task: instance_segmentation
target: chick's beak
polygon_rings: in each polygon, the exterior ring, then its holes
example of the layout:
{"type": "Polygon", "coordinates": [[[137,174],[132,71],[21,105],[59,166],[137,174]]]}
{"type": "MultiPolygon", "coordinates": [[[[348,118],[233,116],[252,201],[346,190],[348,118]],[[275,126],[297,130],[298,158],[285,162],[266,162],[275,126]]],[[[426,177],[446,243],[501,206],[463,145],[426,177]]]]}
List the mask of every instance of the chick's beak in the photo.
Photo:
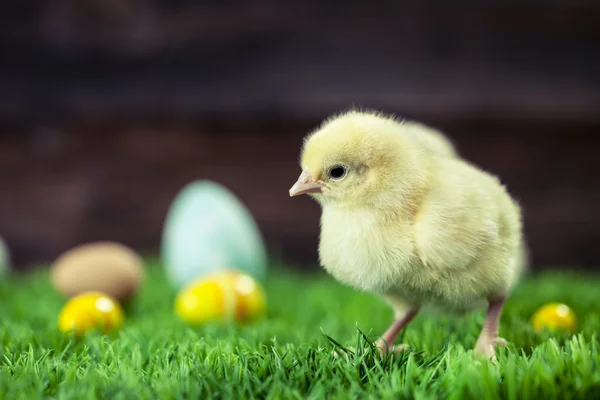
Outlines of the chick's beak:
{"type": "Polygon", "coordinates": [[[304,169],[296,182],[289,191],[290,197],[311,193],[321,193],[322,188],[322,184],[316,183],[308,170],[304,169]]]}

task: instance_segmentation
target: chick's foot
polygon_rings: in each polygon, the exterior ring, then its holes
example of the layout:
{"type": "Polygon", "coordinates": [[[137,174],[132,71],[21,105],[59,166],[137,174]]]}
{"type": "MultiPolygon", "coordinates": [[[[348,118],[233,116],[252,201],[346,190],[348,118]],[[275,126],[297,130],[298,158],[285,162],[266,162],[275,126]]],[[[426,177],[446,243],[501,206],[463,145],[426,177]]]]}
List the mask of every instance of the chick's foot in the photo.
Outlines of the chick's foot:
{"type": "Polygon", "coordinates": [[[495,349],[498,345],[507,346],[508,342],[504,339],[498,336],[498,328],[500,317],[506,298],[506,296],[500,296],[490,301],[489,307],[483,327],[474,349],[475,354],[484,356],[492,361],[496,361],[495,349]]]}
{"type": "Polygon", "coordinates": [[[376,345],[382,357],[390,353],[398,354],[409,349],[409,345],[405,344],[395,345],[393,344],[398,335],[418,313],[418,308],[412,308],[407,310],[406,310],[400,314],[396,313],[396,319],[384,333],[381,338],[377,340],[376,345]]]}
{"type": "MultiPolygon", "coordinates": [[[[410,349],[410,346],[407,344],[403,344],[395,345],[390,347],[386,346],[385,342],[381,341],[377,341],[375,351],[377,351],[381,358],[385,358],[386,355],[390,353],[399,354],[410,349]]],[[[349,354],[343,350],[339,352],[334,350],[333,354],[335,358],[339,358],[344,355],[348,361],[349,357],[349,354]]],[[[348,347],[347,350],[352,353],[356,353],[356,349],[353,347],[348,347]]],[[[371,352],[371,347],[365,348],[365,352],[371,352]]]]}
{"type": "Polygon", "coordinates": [[[492,361],[496,361],[495,350],[498,345],[507,346],[508,342],[504,339],[500,337],[490,338],[485,337],[484,339],[480,337],[478,340],[474,349],[475,354],[480,355],[492,360],[492,361]]]}
{"type": "MultiPolygon", "coordinates": [[[[397,314],[397,318],[390,326],[382,336],[381,338],[376,341],[375,346],[382,358],[390,352],[397,354],[401,352],[409,349],[409,346],[405,344],[395,345],[394,347],[393,343],[402,329],[416,316],[418,309],[414,308],[406,311],[400,315],[397,314]]],[[[338,358],[342,355],[334,350],[334,357],[338,358]]],[[[348,350],[353,353],[357,352],[353,347],[349,347],[348,350]]],[[[343,352],[346,356],[347,359],[349,354],[343,352]]],[[[371,348],[368,346],[367,350],[371,348]]]]}
{"type": "Polygon", "coordinates": [[[397,354],[410,350],[410,346],[407,344],[401,344],[388,346],[386,342],[380,339],[376,343],[377,347],[379,350],[381,356],[384,357],[388,354],[391,353],[397,354]]]}

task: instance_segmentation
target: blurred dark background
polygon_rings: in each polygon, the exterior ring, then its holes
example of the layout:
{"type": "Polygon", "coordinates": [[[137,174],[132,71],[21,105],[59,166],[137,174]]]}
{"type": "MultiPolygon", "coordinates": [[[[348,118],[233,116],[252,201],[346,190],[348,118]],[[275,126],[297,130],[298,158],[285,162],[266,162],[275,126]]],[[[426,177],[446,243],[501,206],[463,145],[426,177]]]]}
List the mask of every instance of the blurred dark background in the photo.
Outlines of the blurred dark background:
{"type": "Polygon", "coordinates": [[[532,260],[536,268],[570,266],[591,268],[600,265],[600,9],[599,1],[495,1],[484,2],[390,1],[375,4],[351,0],[339,3],[254,1],[124,0],[13,0],[0,2],[0,231],[20,269],[51,260],[73,245],[96,239],[115,239],[145,252],[158,249],[164,215],[177,192],[192,179],[212,179],[229,186],[252,210],[274,255],[300,265],[316,265],[319,208],[307,198],[290,199],[287,192],[299,173],[297,159],[302,137],[331,113],[353,105],[375,108],[423,121],[447,132],[465,157],[500,176],[523,205],[532,260]]]}

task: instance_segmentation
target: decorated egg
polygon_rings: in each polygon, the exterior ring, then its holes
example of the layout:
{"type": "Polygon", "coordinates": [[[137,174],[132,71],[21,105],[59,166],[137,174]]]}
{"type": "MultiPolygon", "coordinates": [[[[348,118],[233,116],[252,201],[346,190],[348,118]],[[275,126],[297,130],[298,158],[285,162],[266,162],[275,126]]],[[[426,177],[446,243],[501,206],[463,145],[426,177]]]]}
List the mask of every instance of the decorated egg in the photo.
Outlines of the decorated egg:
{"type": "Polygon", "coordinates": [[[564,304],[558,303],[549,303],[538,309],[532,318],[532,323],[536,331],[541,331],[545,329],[563,331],[574,331],[577,324],[575,314],[571,308],[564,304]]]}
{"type": "Polygon", "coordinates": [[[95,329],[103,333],[105,333],[122,328],[125,319],[123,311],[117,300],[103,293],[97,292],[87,292],[70,299],[63,308],[60,313],[58,321],[59,329],[63,333],[73,332],[78,336],[95,329]]]}
{"type": "Polygon", "coordinates": [[[66,296],[71,297],[85,292],[94,291],[101,292],[111,296],[122,302],[127,300],[136,293],[141,284],[143,277],[143,260],[136,252],[124,245],[113,242],[95,242],[75,247],[61,255],[54,263],[51,268],[51,277],[54,285],[59,292],[66,296]]]}
{"type": "Polygon", "coordinates": [[[7,246],[6,245],[4,241],[0,237],[0,276],[1,276],[5,275],[8,271],[10,267],[10,257],[7,246]]]}
{"type": "Polygon", "coordinates": [[[168,277],[175,286],[180,288],[189,282],[204,275],[222,270],[225,266],[232,265],[259,280],[265,279],[266,271],[266,251],[260,231],[251,214],[237,197],[223,186],[211,181],[196,181],[186,186],[178,195],[171,206],[166,218],[162,240],[161,257],[168,277]]]}
{"type": "Polygon", "coordinates": [[[247,323],[256,321],[263,317],[266,311],[266,295],[260,284],[249,275],[232,270],[211,274],[188,284],[180,291],[175,301],[175,312],[183,320],[192,325],[199,325],[212,322],[232,322],[247,323]]]}

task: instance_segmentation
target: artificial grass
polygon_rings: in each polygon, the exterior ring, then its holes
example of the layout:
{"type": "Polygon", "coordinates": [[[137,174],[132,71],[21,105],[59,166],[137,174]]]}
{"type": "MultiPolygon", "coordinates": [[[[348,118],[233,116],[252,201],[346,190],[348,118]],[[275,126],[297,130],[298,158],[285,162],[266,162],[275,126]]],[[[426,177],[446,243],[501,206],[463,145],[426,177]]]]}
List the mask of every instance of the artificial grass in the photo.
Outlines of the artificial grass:
{"type": "Polygon", "coordinates": [[[178,321],[171,311],[175,292],[167,283],[160,268],[155,265],[149,268],[146,282],[138,296],[127,308],[127,323],[120,332],[104,336],[93,333],[78,341],[57,332],[57,316],[65,300],[53,290],[45,271],[0,281],[0,399],[32,399],[46,397],[65,399],[103,398],[108,399],[276,398],[289,399],[320,398],[382,398],[511,399],[600,398],[600,313],[599,309],[600,277],[553,273],[527,278],[512,295],[503,313],[500,334],[512,344],[499,352],[497,365],[474,359],[471,352],[482,324],[484,311],[465,317],[419,315],[406,330],[403,339],[413,349],[384,363],[365,350],[345,358],[333,358],[334,342],[363,349],[386,328],[392,317],[390,309],[379,299],[343,286],[321,273],[303,274],[280,268],[273,271],[266,284],[270,307],[268,318],[251,326],[209,326],[193,329],[178,321]],[[572,334],[535,333],[527,321],[537,307],[548,301],[564,301],[574,309],[579,319],[579,332],[572,334]]]}

